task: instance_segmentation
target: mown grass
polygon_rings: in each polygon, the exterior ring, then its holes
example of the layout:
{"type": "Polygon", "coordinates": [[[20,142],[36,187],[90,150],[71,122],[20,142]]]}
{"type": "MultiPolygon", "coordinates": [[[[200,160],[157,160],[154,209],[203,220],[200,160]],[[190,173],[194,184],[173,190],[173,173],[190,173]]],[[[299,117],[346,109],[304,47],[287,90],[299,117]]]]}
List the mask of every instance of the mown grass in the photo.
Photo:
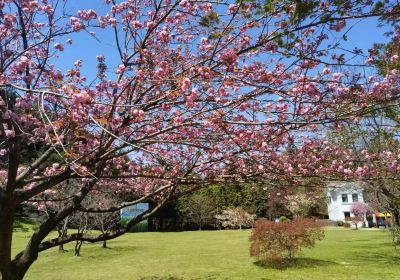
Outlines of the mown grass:
{"type": "MultiPolygon", "coordinates": [[[[343,279],[400,279],[400,252],[396,251],[392,245],[388,232],[383,230],[357,230],[331,228],[326,230],[326,238],[313,249],[304,251],[297,261],[295,265],[279,269],[272,265],[258,265],[253,258],[249,257],[248,249],[249,245],[248,238],[251,231],[211,231],[167,233],[130,233],[108,243],[110,248],[102,249],[100,244],[84,244],[81,257],[73,257],[73,245],[66,246],[69,252],[59,253],[57,249],[48,250],[40,254],[39,259],[32,267],[25,278],[31,280],[107,279],[137,279],[150,280],[167,279],[171,280],[190,279],[262,279],[266,280],[293,279],[322,279],[326,280],[343,279]]],[[[23,232],[17,232],[15,239],[15,252],[23,247],[27,240],[29,233],[23,232]]]]}

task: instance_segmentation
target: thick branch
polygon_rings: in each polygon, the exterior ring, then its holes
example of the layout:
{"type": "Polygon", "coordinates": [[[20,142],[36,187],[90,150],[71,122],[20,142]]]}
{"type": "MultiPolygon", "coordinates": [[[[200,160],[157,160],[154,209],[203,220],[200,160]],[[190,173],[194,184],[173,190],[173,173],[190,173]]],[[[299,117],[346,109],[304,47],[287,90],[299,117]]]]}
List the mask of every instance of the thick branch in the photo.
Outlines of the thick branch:
{"type": "Polygon", "coordinates": [[[16,178],[17,184],[22,181],[25,177],[29,175],[35,170],[39,167],[39,165],[45,161],[52,153],[53,152],[53,148],[52,147],[47,150],[38,158],[23,172],[16,178]]]}

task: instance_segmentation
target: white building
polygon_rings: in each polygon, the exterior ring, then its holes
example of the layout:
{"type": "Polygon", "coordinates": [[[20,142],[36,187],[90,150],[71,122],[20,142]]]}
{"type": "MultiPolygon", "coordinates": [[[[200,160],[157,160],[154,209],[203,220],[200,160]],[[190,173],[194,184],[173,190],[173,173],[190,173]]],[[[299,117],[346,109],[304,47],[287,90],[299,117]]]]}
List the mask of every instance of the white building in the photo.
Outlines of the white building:
{"type": "MultiPolygon", "coordinates": [[[[329,219],[333,221],[345,221],[346,219],[355,216],[351,213],[350,209],[353,202],[363,202],[364,204],[363,190],[357,182],[330,182],[327,187],[328,211],[329,219]]],[[[361,222],[358,226],[362,226],[361,222]]]]}

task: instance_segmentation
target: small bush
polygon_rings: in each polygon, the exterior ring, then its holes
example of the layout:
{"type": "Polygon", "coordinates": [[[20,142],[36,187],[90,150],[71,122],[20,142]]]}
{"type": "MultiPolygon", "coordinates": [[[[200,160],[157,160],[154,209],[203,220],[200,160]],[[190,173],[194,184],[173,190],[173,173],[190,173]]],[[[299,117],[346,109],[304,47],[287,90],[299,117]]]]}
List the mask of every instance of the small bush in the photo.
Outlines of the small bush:
{"type": "Polygon", "coordinates": [[[336,226],[338,224],[335,222],[330,220],[324,219],[317,219],[316,222],[319,226],[324,227],[336,226]]]}
{"type": "Polygon", "coordinates": [[[342,221],[337,221],[337,226],[341,227],[344,226],[344,222],[342,221]]]}
{"type": "Polygon", "coordinates": [[[286,217],[286,216],[282,216],[279,218],[279,222],[286,222],[290,220],[286,217]]]}
{"type": "Polygon", "coordinates": [[[296,256],[294,255],[302,249],[300,248],[309,248],[314,246],[317,240],[322,240],[324,237],[324,231],[313,219],[297,218],[292,221],[281,223],[277,223],[266,220],[265,219],[257,221],[251,235],[250,239],[251,243],[250,248],[250,255],[263,262],[270,261],[276,261],[291,260],[296,256]]]}
{"type": "Polygon", "coordinates": [[[344,222],[343,225],[343,227],[348,228],[352,227],[350,226],[352,225],[348,222],[344,222]]]}

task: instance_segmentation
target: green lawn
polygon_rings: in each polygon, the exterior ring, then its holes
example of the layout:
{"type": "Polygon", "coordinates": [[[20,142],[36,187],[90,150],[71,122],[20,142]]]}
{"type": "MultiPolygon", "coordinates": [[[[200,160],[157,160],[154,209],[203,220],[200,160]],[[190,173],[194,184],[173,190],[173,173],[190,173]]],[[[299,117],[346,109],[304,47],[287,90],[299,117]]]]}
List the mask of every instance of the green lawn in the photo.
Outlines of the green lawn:
{"type": "MultiPolygon", "coordinates": [[[[66,246],[70,251],[66,253],[60,253],[55,249],[41,253],[37,262],[33,265],[26,278],[30,280],[62,279],[149,279],[167,279],[171,280],[186,279],[299,279],[322,279],[326,280],[335,279],[400,279],[400,252],[396,252],[391,244],[388,232],[381,230],[364,230],[336,229],[332,228],[326,231],[326,238],[313,249],[304,251],[297,267],[283,269],[268,268],[257,266],[248,253],[248,239],[250,231],[212,231],[168,233],[132,233],[115,240],[109,242],[110,249],[102,249],[100,244],[85,244],[82,249],[82,257],[76,257],[72,256],[72,245],[66,246]]],[[[16,233],[15,243],[16,249],[20,249],[27,240],[26,233],[16,233]]]]}

